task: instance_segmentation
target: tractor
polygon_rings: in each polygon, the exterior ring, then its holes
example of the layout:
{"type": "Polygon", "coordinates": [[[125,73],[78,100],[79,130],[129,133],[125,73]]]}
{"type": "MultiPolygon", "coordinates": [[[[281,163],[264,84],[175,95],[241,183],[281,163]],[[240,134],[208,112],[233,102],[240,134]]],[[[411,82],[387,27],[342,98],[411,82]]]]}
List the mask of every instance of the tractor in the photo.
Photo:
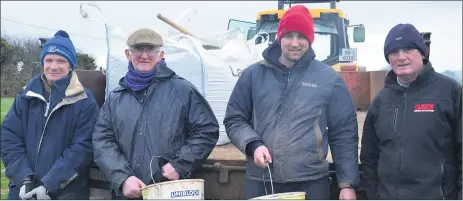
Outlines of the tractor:
{"type": "Polygon", "coordinates": [[[294,4],[309,3],[330,3],[330,9],[309,9],[314,21],[315,40],[313,46],[317,56],[316,58],[326,64],[333,67],[337,71],[358,71],[359,68],[356,62],[357,56],[357,50],[350,47],[348,32],[348,27],[353,27],[353,41],[361,43],[365,41],[365,28],[362,24],[356,25],[350,25],[348,20],[342,10],[336,8],[336,0],[300,0],[294,1],[278,0],[278,10],[266,10],[258,13],[256,23],[232,19],[229,20],[228,29],[241,28],[248,40],[255,38],[255,43],[258,44],[268,40],[270,44],[276,40],[276,34],[279,22],[285,12],[284,5],[289,4],[289,7],[294,4]],[[256,34],[261,37],[255,37],[256,34]]]}

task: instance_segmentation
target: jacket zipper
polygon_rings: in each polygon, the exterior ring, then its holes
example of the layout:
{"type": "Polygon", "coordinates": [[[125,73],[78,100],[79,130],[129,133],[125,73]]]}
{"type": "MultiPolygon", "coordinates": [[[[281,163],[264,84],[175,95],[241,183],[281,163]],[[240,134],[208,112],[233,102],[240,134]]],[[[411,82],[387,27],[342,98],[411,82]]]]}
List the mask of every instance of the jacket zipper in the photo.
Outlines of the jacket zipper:
{"type": "MultiPolygon", "coordinates": [[[[285,88],[285,89],[283,97],[283,101],[282,106],[284,107],[286,104],[286,100],[287,92],[289,85],[290,80],[291,70],[288,71],[287,82],[285,88]]],[[[281,116],[282,112],[280,110],[277,118],[277,122],[280,122],[281,118],[281,116]]],[[[275,139],[275,135],[274,137],[274,141],[273,139],[274,146],[272,147],[276,147],[275,144],[278,141],[276,140],[275,139]]],[[[283,172],[282,178],[285,178],[286,177],[284,173],[283,172]]],[[[274,172],[276,169],[277,168],[274,168],[274,172]]],[[[284,152],[283,154],[285,154],[284,152]]]]}
{"type": "Polygon", "coordinates": [[[443,200],[445,200],[444,189],[444,183],[446,178],[445,177],[445,166],[443,162],[441,162],[441,167],[442,179],[440,187],[441,195],[443,200]]]}
{"type": "MultiPolygon", "coordinates": [[[[285,86],[283,97],[283,99],[282,106],[284,107],[286,103],[287,90],[288,90],[290,78],[291,71],[289,71],[287,78],[287,82],[285,86]]],[[[281,117],[281,112],[279,111],[280,112],[277,119],[277,122],[279,122],[281,117]]]]}
{"type": "Polygon", "coordinates": [[[38,147],[37,152],[37,154],[35,164],[35,169],[37,169],[37,165],[40,151],[41,146],[44,134],[48,121],[51,115],[52,114],[48,114],[49,112],[50,105],[51,101],[51,91],[49,97],[48,103],[44,98],[43,101],[47,104],[44,116],[46,117],[46,119],[44,127],[42,131],[38,147]]]}
{"type": "Polygon", "coordinates": [[[289,71],[288,76],[287,83],[289,84],[290,79],[291,71],[289,71]]]}
{"type": "Polygon", "coordinates": [[[145,97],[146,99],[147,91],[149,89],[146,89],[143,95],[143,97],[140,102],[142,105],[143,106],[144,106],[143,101],[144,103],[145,97]]]}
{"type": "MultiPolygon", "coordinates": [[[[403,151],[403,136],[400,136],[400,146],[399,163],[399,181],[400,185],[398,191],[398,199],[400,199],[400,190],[402,187],[402,178],[401,163],[401,159],[403,151]]],[[[407,93],[404,93],[403,97],[404,107],[403,118],[402,123],[402,127],[404,126],[403,122],[405,119],[407,106],[406,99],[407,93]]]]}
{"type": "Polygon", "coordinates": [[[397,125],[397,121],[398,111],[398,107],[396,107],[395,110],[394,114],[393,129],[393,133],[395,136],[397,125]]]}
{"type": "Polygon", "coordinates": [[[44,116],[47,117],[48,115],[50,103],[50,99],[49,102],[46,102],[47,106],[46,104],[46,110],[44,116]]]}
{"type": "MultiPolygon", "coordinates": [[[[397,125],[398,111],[398,107],[395,107],[393,123],[393,131],[392,135],[393,135],[392,137],[394,138],[396,134],[397,130],[397,125]]],[[[398,158],[399,162],[399,181],[400,179],[400,170],[401,156],[400,154],[398,158]]],[[[378,201],[379,197],[379,193],[377,193],[377,196],[376,198],[378,201]]],[[[400,197],[400,195],[397,196],[400,197]]],[[[400,189],[399,190],[400,192],[400,189]]],[[[399,192],[398,193],[399,195],[399,192]]]]}
{"type": "MultiPolygon", "coordinates": [[[[286,106],[287,102],[288,101],[286,101],[288,93],[287,95],[287,93],[289,86],[290,88],[290,84],[291,68],[288,73],[287,85],[286,88],[285,94],[285,98],[284,102],[286,106]]],[[[286,173],[287,172],[283,171],[283,175],[282,179],[284,180],[285,177],[286,179],[286,173]]],[[[284,156],[283,160],[285,160],[287,158],[286,153],[287,152],[283,151],[284,156]]],[[[288,146],[286,144],[286,140],[284,140],[285,145],[284,146],[284,147],[288,146]]],[[[283,166],[285,163],[284,161],[283,166]]]]}

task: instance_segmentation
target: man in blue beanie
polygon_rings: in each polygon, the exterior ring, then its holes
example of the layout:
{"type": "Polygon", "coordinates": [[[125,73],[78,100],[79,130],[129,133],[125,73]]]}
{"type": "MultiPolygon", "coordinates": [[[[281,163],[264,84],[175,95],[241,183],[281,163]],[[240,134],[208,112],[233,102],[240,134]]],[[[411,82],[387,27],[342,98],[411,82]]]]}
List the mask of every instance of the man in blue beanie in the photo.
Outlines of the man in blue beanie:
{"type": "Polygon", "coordinates": [[[462,154],[461,150],[462,134],[462,86],[452,79],[436,72],[426,57],[427,53],[425,43],[417,29],[412,24],[398,24],[390,30],[386,38],[384,49],[385,57],[392,67],[385,80],[385,87],[377,95],[370,106],[364,123],[361,152],[360,156],[367,199],[406,199],[410,200],[421,199],[461,199],[462,166],[462,154]]]}
{"type": "Polygon", "coordinates": [[[99,108],[93,96],[80,82],[74,70],[76,66],[76,57],[74,45],[65,31],[60,30],[45,44],[41,51],[40,62],[44,68],[44,72],[32,78],[29,82],[17,95],[1,126],[1,149],[2,159],[5,166],[5,174],[10,180],[9,186],[8,199],[89,199],[89,189],[87,185],[88,171],[93,158],[92,145],[92,135],[95,123],[99,114],[99,108]]]}
{"type": "MultiPolygon", "coordinates": [[[[101,109],[101,114],[96,124],[93,139],[95,162],[110,181],[112,193],[112,199],[142,199],[141,189],[149,184],[172,180],[191,178],[194,171],[201,167],[215,146],[219,136],[219,124],[209,104],[193,84],[182,78],[169,68],[163,58],[163,53],[160,49],[163,44],[162,36],[152,29],[143,28],[136,31],[129,36],[127,42],[128,47],[125,51],[128,62],[128,73],[119,81],[120,86],[110,92],[101,109]]],[[[192,199],[191,195],[183,195],[184,198],[192,199]]]]}

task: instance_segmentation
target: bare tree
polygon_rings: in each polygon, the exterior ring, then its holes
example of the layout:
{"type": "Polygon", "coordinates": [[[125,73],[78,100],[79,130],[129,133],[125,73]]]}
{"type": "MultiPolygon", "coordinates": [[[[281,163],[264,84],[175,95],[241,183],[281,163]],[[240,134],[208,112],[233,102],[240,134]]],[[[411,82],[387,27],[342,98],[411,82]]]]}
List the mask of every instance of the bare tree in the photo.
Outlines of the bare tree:
{"type": "Polygon", "coordinates": [[[95,60],[96,60],[93,56],[93,55],[80,52],[79,50],[76,54],[77,56],[77,62],[76,69],[91,70],[97,70],[97,66],[95,60]]]}
{"type": "MultiPolygon", "coordinates": [[[[30,79],[42,73],[43,71],[43,66],[41,66],[40,61],[41,44],[39,38],[15,38],[2,33],[1,38],[1,50],[0,54],[1,74],[1,78],[0,93],[1,97],[13,97],[25,86],[30,79]]],[[[96,70],[97,67],[94,56],[78,51],[77,56],[77,64],[75,68],[87,70],[96,70]]]]}

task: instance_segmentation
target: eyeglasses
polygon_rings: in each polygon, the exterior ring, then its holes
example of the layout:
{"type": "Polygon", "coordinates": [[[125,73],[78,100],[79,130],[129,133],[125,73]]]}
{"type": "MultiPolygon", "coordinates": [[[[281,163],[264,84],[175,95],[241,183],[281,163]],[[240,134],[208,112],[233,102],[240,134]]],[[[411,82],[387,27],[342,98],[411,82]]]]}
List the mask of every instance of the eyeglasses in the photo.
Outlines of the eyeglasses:
{"type": "Polygon", "coordinates": [[[144,51],[145,52],[146,52],[148,56],[152,56],[156,55],[159,51],[159,48],[154,46],[134,46],[136,47],[131,47],[130,50],[134,56],[138,57],[142,55],[144,51]]]}

